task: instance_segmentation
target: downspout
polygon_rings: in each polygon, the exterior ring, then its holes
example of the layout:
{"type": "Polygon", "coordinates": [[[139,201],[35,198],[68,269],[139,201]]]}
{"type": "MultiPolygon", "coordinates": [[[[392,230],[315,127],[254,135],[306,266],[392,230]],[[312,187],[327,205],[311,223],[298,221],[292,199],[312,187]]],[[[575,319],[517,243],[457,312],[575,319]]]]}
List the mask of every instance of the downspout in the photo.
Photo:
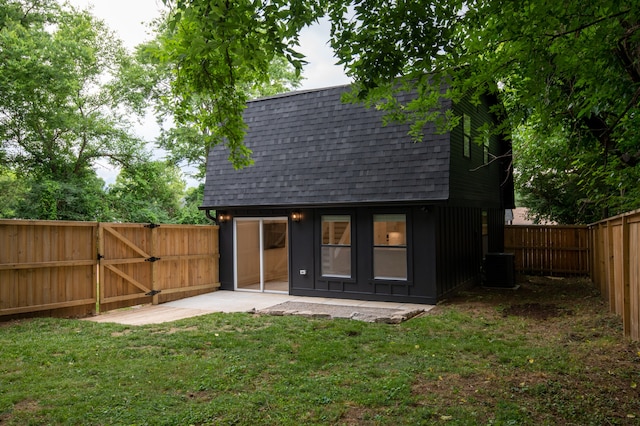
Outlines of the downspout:
{"type": "Polygon", "coordinates": [[[211,213],[211,209],[204,209],[206,217],[212,221],[215,225],[219,225],[219,223],[217,221],[216,217],[212,216],[211,213]]]}

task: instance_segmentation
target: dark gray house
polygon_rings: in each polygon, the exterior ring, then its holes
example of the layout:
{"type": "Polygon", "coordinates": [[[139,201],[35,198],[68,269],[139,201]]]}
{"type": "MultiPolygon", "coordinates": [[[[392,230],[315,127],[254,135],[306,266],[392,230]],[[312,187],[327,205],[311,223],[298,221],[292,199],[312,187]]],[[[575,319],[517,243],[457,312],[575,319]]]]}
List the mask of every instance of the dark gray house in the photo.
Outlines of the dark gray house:
{"type": "Polygon", "coordinates": [[[408,126],[396,124],[382,126],[382,112],[341,102],[341,96],[349,86],[291,93],[249,102],[244,116],[249,128],[245,143],[253,152],[254,166],[234,171],[224,147],[213,148],[208,160],[203,209],[215,214],[220,227],[220,278],[222,290],[279,291],[300,295],[433,304],[458,288],[479,283],[484,254],[503,250],[504,209],[513,207],[513,184],[510,178],[510,158],[491,161],[494,157],[511,152],[509,142],[488,135],[481,146],[475,142],[477,129],[485,122],[497,119],[489,112],[490,97],[477,106],[466,103],[453,105],[453,111],[461,117],[460,125],[448,134],[438,134],[430,127],[425,128],[424,143],[413,143],[407,135],[408,126]]]}

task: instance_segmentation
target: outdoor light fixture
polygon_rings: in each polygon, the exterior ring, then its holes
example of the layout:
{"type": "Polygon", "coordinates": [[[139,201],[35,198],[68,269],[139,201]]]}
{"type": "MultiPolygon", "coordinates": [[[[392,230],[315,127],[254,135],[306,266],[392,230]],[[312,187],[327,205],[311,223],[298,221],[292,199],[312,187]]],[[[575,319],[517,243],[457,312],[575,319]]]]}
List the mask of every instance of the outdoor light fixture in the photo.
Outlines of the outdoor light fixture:
{"type": "Polygon", "coordinates": [[[292,221],[296,222],[300,222],[302,218],[302,216],[300,212],[292,212],[291,217],[292,221]]]}
{"type": "Polygon", "coordinates": [[[217,218],[219,223],[224,223],[230,220],[230,215],[220,214],[218,214],[217,218]]]}

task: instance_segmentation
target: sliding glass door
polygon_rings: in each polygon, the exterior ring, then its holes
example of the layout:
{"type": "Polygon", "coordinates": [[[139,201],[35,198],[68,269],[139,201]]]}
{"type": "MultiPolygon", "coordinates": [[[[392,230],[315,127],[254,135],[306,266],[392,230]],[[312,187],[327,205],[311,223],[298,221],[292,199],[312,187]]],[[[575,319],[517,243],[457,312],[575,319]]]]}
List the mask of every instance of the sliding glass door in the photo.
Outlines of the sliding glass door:
{"type": "Polygon", "coordinates": [[[288,264],[288,219],[284,218],[238,218],[234,219],[235,229],[235,290],[270,292],[281,292],[288,293],[289,289],[288,264]]]}

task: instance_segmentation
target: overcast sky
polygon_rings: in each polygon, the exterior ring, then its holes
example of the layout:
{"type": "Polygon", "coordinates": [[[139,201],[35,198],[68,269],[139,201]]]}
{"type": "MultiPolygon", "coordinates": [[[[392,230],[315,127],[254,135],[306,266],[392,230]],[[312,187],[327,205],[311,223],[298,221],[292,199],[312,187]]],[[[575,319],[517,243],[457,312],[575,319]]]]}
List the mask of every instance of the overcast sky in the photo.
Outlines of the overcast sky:
{"type": "MultiPolygon", "coordinates": [[[[131,48],[151,38],[147,24],[158,16],[163,5],[161,0],[70,0],[70,4],[84,9],[91,8],[93,14],[107,23],[118,35],[124,42],[127,47],[131,48]]],[[[308,63],[303,72],[304,79],[302,89],[307,89],[334,86],[348,83],[349,81],[340,67],[335,64],[336,60],[328,44],[329,38],[329,28],[327,22],[323,20],[320,24],[304,30],[300,37],[301,46],[300,50],[306,57],[308,63]]]]}
{"type": "MultiPolygon", "coordinates": [[[[159,16],[162,6],[162,0],[68,0],[71,4],[82,9],[90,9],[93,15],[104,21],[113,30],[130,50],[137,45],[152,38],[147,24],[159,16]]],[[[329,46],[329,25],[325,20],[310,28],[305,29],[300,36],[300,53],[304,54],[308,63],[303,70],[304,79],[300,90],[334,86],[345,84],[349,82],[341,67],[335,65],[336,60],[329,46]]],[[[136,127],[136,134],[147,141],[152,142],[158,134],[158,128],[153,117],[149,116],[145,121],[136,127]]],[[[118,172],[106,164],[102,164],[97,167],[98,175],[103,178],[107,184],[113,183],[118,172]]],[[[195,181],[187,179],[189,186],[196,185],[195,181]]]]}

